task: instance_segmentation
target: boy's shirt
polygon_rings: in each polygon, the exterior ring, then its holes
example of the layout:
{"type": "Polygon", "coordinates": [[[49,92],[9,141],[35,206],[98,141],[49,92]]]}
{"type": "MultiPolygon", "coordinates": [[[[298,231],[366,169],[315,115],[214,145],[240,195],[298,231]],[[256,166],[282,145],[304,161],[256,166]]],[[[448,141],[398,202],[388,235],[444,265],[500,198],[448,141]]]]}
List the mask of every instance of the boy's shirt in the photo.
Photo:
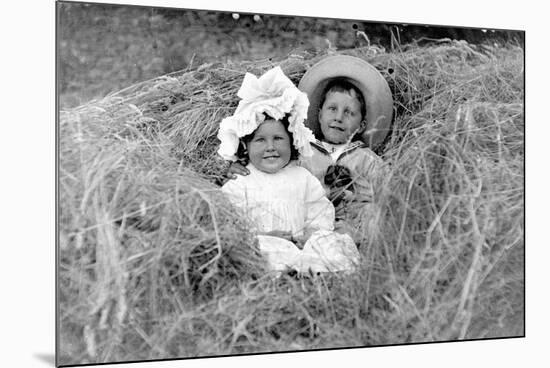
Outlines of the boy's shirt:
{"type": "Polygon", "coordinates": [[[302,157],[298,164],[309,170],[322,184],[328,194],[330,190],[324,182],[324,178],[330,165],[341,165],[346,167],[350,172],[352,177],[354,190],[353,200],[336,209],[336,216],[337,220],[358,217],[367,206],[372,202],[374,191],[372,180],[382,166],[383,162],[380,157],[367,147],[363,142],[357,141],[342,146],[334,146],[318,140],[311,143],[313,150],[313,155],[309,157],[302,157]],[[337,151],[337,155],[333,154],[337,151]]]}
{"type": "Polygon", "coordinates": [[[363,142],[357,141],[342,145],[335,146],[318,140],[311,143],[313,150],[313,155],[309,157],[300,157],[299,165],[304,167],[316,176],[326,189],[328,189],[323,181],[329,165],[341,165],[346,167],[350,170],[354,183],[354,187],[358,188],[358,193],[360,197],[366,196],[371,198],[361,198],[370,201],[372,197],[372,187],[371,180],[383,163],[380,157],[367,147],[363,142]],[[330,147],[336,148],[331,152],[330,147]]]}

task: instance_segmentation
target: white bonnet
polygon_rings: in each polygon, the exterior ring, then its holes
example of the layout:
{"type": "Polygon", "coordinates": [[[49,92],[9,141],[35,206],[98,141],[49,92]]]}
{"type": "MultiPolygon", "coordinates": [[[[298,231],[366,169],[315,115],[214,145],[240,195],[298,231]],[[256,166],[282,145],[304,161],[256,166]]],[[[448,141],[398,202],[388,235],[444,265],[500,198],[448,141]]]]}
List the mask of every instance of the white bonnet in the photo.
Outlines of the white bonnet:
{"type": "Polygon", "coordinates": [[[294,135],[293,144],[302,156],[312,156],[312,151],[310,145],[315,139],[311,130],[304,125],[307,115],[309,104],[307,94],[301,92],[283,72],[280,67],[275,67],[258,78],[250,73],[246,73],[242,85],[237,94],[241,99],[233,115],[222,119],[217,137],[221,142],[217,153],[227,160],[235,161],[240,138],[254,132],[265,119],[264,113],[276,120],[281,120],[287,113],[289,124],[288,131],[294,135]]]}

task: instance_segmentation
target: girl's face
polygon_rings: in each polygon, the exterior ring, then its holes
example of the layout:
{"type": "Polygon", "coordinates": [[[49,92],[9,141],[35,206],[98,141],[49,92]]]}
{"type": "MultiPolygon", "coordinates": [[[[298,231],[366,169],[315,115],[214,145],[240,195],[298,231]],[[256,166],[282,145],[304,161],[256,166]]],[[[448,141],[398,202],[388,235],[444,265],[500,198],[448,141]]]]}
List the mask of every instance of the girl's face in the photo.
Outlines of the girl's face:
{"type": "Polygon", "coordinates": [[[355,92],[350,91],[350,93],[340,92],[329,92],[326,96],[324,103],[319,112],[319,122],[325,141],[335,144],[346,143],[354,135],[364,129],[365,125],[361,112],[361,105],[357,97],[355,97],[355,92]]]}
{"type": "Polygon", "coordinates": [[[291,145],[290,138],[283,124],[279,121],[271,119],[266,119],[256,130],[252,138],[247,144],[248,155],[251,163],[258,169],[267,173],[275,173],[284,167],[289,163],[291,155],[291,145]]]}

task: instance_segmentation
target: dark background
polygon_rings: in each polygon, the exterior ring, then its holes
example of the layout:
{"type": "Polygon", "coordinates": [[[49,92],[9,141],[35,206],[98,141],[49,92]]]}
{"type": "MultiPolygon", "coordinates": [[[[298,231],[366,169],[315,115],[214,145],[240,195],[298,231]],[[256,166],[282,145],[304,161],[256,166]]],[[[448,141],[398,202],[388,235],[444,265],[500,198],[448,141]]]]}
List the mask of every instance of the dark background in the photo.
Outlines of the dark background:
{"type": "Polygon", "coordinates": [[[61,108],[73,107],[135,83],[161,75],[206,63],[275,58],[307,52],[315,54],[330,47],[338,50],[375,45],[386,50],[397,49],[411,43],[424,44],[443,38],[464,40],[474,44],[486,43],[495,44],[512,42],[524,46],[524,32],[516,31],[372,22],[360,20],[331,19],[239,13],[178,9],[82,3],[58,2],[57,7],[57,67],[59,102],[61,108]]]}

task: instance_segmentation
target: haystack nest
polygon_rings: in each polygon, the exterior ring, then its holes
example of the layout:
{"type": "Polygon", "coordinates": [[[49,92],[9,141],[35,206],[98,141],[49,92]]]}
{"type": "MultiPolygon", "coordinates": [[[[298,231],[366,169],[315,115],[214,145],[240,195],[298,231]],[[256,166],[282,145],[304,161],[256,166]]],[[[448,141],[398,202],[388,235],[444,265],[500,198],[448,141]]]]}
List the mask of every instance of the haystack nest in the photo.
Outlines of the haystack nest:
{"type": "Polygon", "coordinates": [[[376,181],[378,213],[375,234],[360,248],[363,258],[359,273],[344,277],[336,275],[305,279],[267,277],[263,260],[247,225],[218,191],[226,167],[216,156],[218,123],[233,112],[239,102],[236,93],[246,71],[259,75],[278,64],[296,85],[307,69],[325,55],[300,54],[277,60],[203,65],[143,82],[59,114],[59,263],[58,267],[60,363],[69,364],[232,354],[484,338],[523,335],[524,157],[524,112],[523,49],[512,45],[505,47],[474,46],[462,41],[441,40],[422,47],[411,45],[387,52],[376,47],[341,51],[364,59],[376,67],[388,81],[396,104],[392,132],[378,150],[388,168],[376,181]]]}

